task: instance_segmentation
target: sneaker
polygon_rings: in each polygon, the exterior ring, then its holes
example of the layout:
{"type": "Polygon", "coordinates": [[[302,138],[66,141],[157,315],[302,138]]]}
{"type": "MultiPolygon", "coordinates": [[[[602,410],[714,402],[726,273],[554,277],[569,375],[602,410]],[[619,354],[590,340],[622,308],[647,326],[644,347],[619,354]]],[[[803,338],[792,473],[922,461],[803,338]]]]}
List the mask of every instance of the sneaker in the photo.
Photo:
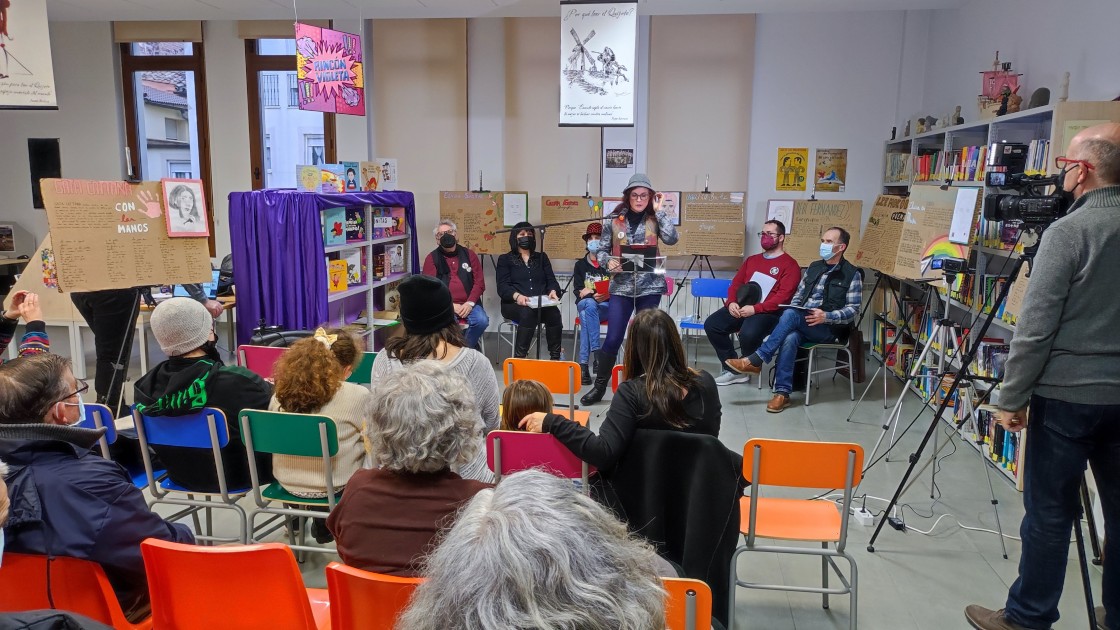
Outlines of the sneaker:
{"type": "Polygon", "coordinates": [[[965,608],[965,615],[966,619],[972,627],[981,630],[1028,630],[1028,629],[1006,618],[1004,609],[995,610],[995,611],[976,605],[970,605],[965,608]]]}
{"type": "Polygon", "coordinates": [[[779,413],[790,406],[790,399],[788,394],[776,393],[768,403],[766,409],[767,412],[772,413],[779,413]]]}
{"type": "Polygon", "coordinates": [[[751,378],[750,374],[740,374],[727,370],[723,370],[719,376],[715,378],[715,383],[719,386],[723,386],[750,382],[751,378]]]}
{"type": "Polygon", "coordinates": [[[740,374],[761,374],[761,366],[755,366],[746,358],[740,358],[738,359],[730,359],[726,361],[726,364],[729,369],[740,374]]]}

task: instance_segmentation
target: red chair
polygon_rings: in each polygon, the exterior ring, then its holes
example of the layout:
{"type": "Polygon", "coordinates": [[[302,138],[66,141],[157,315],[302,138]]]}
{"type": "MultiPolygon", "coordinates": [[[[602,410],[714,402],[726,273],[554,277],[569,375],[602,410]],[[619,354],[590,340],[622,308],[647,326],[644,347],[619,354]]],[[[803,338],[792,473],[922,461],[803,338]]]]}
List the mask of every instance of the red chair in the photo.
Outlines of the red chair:
{"type": "Polygon", "coordinates": [[[543,434],[512,431],[494,430],[486,436],[487,465],[495,475],[495,483],[500,483],[502,476],[533,468],[541,468],[556,476],[572,479],[581,479],[585,493],[589,493],[589,475],[596,470],[589,464],[581,460],[551,434],[543,434]]]}
{"type": "Polygon", "coordinates": [[[344,565],[338,562],[330,562],[325,570],[330,601],[331,630],[393,630],[399,615],[408,605],[417,586],[423,582],[423,578],[412,578],[387,575],[370,572],[344,565]]]}
{"type": "Polygon", "coordinates": [[[242,345],[237,348],[238,365],[247,369],[266,379],[271,379],[275,363],[288,348],[284,347],[242,345]]]}
{"type": "Polygon", "coordinates": [[[612,370],[611,378],[612,392],[617,392],[618,387],[621,382],[627,380],[625,373],[625,368],[623,364],[616,364],[612,370]]]}
{"type": "Polygon", "coordinates": [[[148,539],[140,545],[148,577],[154,627],[181,630],[214,630],[222,628],[236,628],[240,630],[268,630],[279,628],[290,630],[314,630],[330,628],[328,593],[325,589],[306,589],[292,551],[286,545],[275,543],[205,547],[148,539]]]}
{"type": "Polygon", "coordinates": [[[4,552],[0,575],[0,612],[14,612],[52,608],[80,614],[120,630],[145,630],[152,627],[151,617],[135,624],[126,619],[114,592],[101,566],[95,562],[67,557],[55,557],[48,560],[47,556],[4,552]]]}

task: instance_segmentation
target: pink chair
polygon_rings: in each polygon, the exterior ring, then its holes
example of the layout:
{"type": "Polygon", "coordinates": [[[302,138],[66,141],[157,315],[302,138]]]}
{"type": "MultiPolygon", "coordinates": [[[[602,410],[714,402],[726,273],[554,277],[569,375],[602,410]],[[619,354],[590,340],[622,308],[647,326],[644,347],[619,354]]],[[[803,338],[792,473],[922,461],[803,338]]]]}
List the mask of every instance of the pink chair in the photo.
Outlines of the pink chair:
{"type": "Polygon", "coordinates": [[[265,379],[271,379],[275,363],[288,348],[284,347],[255,346],[250,345],[242,345],[237,348],[238,365],[247,369],[265,379]]]}
{"type": "Polygon", "coordinates": [[[540,468],[559,477],[572,479],[581,478],[585,494],[589,494],[589,477],[594,468],[574,455],[570,450],[551,435],[516,431],[495,430],[490,432],[486,437],[487,460],[488,467],[495,473],[495,483],[500,482],[502,476],[533,468],[540,468]]]}

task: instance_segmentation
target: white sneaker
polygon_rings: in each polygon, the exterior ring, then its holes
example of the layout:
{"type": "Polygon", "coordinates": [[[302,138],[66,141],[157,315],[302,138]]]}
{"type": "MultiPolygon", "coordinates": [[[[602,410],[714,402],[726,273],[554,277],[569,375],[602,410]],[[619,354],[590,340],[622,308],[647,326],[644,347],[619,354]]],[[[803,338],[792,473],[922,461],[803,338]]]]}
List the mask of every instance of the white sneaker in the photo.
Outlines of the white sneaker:
{"type": "Polygon", "coordinates": [[[715,378],[715,381],[718,386],[723,386],[750,382],[751,378],[750,374],[741,374],[726,370],[723,370],[719,376],[715,378]]]}

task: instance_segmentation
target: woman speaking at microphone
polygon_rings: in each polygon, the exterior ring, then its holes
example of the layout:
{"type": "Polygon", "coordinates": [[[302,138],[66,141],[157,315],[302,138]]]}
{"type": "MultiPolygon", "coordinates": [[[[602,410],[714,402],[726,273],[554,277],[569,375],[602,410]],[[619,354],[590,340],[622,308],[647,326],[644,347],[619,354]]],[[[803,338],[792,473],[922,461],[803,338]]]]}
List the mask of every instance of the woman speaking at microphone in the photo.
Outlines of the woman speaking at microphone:
{"type": "Polygon", "coordinates": [[[634,174],[623,192],[623,199],[611,217],[604,221],[604,229],[600,239],[599,260],[612,275],[609,287],[608,330],[599,352],[595,382],[591,390],[581,398],[581,404],[590,405],[600,401],[603,397],[631,315],[636,311],[657,307],[667,287],[664,275],[650,272],[623,272],[620,260],[623,246],[643,246],[652,248],[654,257],[658,255],[657,247],[660,240],[670,246],[678,242],[678,233],[670,217],[660,210],[661,194],[654,191],[647,174],[634,174]]]}

